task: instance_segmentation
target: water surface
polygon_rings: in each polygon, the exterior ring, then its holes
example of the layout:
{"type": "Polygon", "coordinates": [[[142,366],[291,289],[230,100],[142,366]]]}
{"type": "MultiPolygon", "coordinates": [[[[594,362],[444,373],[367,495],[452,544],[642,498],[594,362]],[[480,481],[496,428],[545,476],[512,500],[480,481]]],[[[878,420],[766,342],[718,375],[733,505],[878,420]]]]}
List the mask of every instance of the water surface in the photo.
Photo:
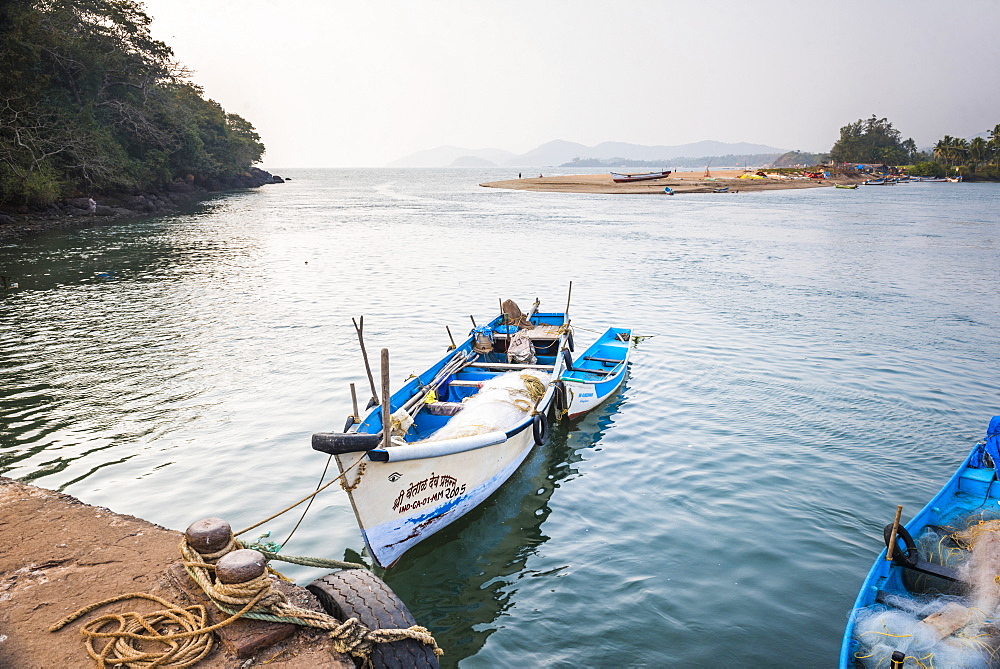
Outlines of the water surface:
{"type": "MultiPolygon", "coordinates": [[[[413,550],[383,577],[439,640],[448,666],[830,666],[835,661],[846,616],[897,503],[913,514],[948,477],[1000,407],[991,371],[997,358],[1000,186],[988,184],[906,184],[891,188],[832,189],[680,197],[546,194],[482,189],[476,184],[512,177],[504,170],[285,170],[292,182],[218,197],[185,214],[40,236],[0,247],[0,267],[21,285],[0,297],[0,473],[180,530],[201,517],[219,515],[242,529],[314,489],[327,458],[309,448],[310,433],[343,428],[353,381],[364,403],[370,393],[351,318],[364,314],[367,350],[391,349],[394,388],[439,356],[448,342],[445,325],[457,336],[495,313],[502,298],[561,311],[571,282],[578,351],[608,325],[628,326],[649,337],[634,351],[630,377],[614,400],[580,420],[559,425],[503,489],[482,507],[413,550]]],[[[355,557],[363,547],[346,495],[334,486],[321,496],[285,550],[293,554],[355,557]]],[[[266,525],[274,540],[283,541],[298,519],[294,512],[266,525]]],[[[321,572],[294,566],[284,571],[304,583],[321,572]]]]}

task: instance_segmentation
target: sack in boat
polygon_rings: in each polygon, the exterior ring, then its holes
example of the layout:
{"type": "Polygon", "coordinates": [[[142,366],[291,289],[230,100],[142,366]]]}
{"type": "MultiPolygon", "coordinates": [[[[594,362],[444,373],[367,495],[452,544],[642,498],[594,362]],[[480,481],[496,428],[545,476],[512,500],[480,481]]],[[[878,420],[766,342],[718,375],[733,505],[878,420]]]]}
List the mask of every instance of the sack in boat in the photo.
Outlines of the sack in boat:
{"type": "Polygon", "coordinates": [[[506,324],[514,326],[523,329],[533,329],[533,326],[527,316],[522,313],[518,306],[513,300],[508,299],[503,302],[501,306],[505,319],[506,324]]]}
{"type": "Polygon", "coordinates": [[[523,364],[535,364],[537,360],[530,340],[527,335],[522,332],[517,332],[510,340],[507,351],[508,360],[510,363],[523,364]]]}

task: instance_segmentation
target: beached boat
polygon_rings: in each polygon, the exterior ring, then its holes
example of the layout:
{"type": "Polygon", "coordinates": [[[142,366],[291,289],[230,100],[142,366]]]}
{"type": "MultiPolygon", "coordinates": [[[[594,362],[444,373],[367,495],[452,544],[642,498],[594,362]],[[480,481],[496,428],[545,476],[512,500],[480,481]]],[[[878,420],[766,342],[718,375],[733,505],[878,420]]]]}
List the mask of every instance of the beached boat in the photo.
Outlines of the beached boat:
{"type": "Polygon", "coordinates": [[[958,182],[962,182],[963,178],[962,176],[959,176],[955,177],[948,177],[946,180],[949,182],[953,182],[957,183],[958,182]]]}
{"type": "Polygon", "coordinates": [[[725,187],[721,187],[713,188],[713,192],[716,193],[725,193],[729,191],[729,187],[727,186],[725,187]]]}
{"type": "Polygon", "coordinates": [[[858,184],[835,184],[836,189],[837,188],[844,189],[856,189],[858,188],[858,184]]]}
{"type": "MultiPolygon", "coordinates": [[[[563,374],[577,368],[572,359],[572,333],[566,313],[539,313],[537,301],[528,316],[504,304],[505,313],[472,330],[470,337],[394,393],[388,393],[387,352],[383,351],[382,396],[390,395],[389,402],[371,409],[363,419],[349,418],[346,432],[313,434],[312,448],[335,456],[365,542],[373,559],[381,566],[390,567],[410,548],[482,503],[512,475],[534,447],[544,442],[548,433],[547,412],[558,394],[561,406],[574,407],[563,386],[555,383],[563,374]],[[383,432],[383,425],[390,425],[388,438],[383,432]]],[[[590,389],[592,396],[605,395],[609,382],[620,384],[625,364],[606,372],[590,371],[589,365],[605,363],[581,359],[582,372],[570,372],[590,389]]],[[[627,356],[628,350],[620,353],[608,342],[591,357],[627,356]]],[[[582,389],[578,411],[590,409],[582,389]]]]}
{"type": "Polygon", "coordinates": [[[611,177],[615,183],[622,183],[639,181],[666,178],[671,174],[671,171],[631,174],[627,174],[611,172],[611,177]]]}
{"type": "Polygon", "coordinates": [[[994,666],[1000,653],[1000,639],[994,622],[1000,612],[1000,582],[996,575],[1000,567],[1000,485],[996,471],[1000,460],[1000,415],[989,422],[986,439],[977,443],[958,470],[930,502],[905,525],[898,525],[898,519],[883,530],[887,548],[879,555],[860,590],[844,634],[840,658],[840,669],[859,667],[900,667],[921,666],[962,667],[994,666]]]}
{"type": "Polygon", "coordinates": [[[620,387],[626,375],[631,347],[631,329],[611,327],[574,362],[568,356],[564,362],[564,367],[555,384],[563,391],[556,398],[557,404],[564,403],[565,407],[559,407],[568,414],[569,418],[574,418],[593,409],[602,403],[620,387]]]}
{"type": "Polygon", "coordinates": [[[947,180],[946,178],[926,177],[919,177],[917,180],[920,182],[946,182],[947,180]]]}
{"type": "Polygon", "coordinates": [[[668,195],[674,195],[675,191],[668,186],[667,186],[665,187],[664,188],[664,193],[668,195]]]}
{"type": "Polygon", "coordinates": [[[865,185],[894,185],[897,183],[895,179],[889,178],[881,178],[877,179],[866,180],[862,183],[865,185]]]}

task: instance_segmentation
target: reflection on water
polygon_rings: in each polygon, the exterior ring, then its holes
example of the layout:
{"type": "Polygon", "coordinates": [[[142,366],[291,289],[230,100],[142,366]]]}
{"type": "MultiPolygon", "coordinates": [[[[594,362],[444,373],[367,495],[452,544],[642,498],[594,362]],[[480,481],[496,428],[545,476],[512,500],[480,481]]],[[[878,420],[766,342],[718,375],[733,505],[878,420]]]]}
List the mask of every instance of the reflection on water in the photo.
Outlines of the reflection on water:
{"type": "Polygon", "coordinates": [[[581,450],[599,448],[604,432],[613,424],[613,417],[627,400],[628,380],[604,405],[574,421],[563,420],[553,425],[548,442],[536,448],[511,479],[483,504],[462,519],[410,550],[400,564],[389,570],[381,570],[380,575],[405,602],[421,623],[445,631],[437,636],[438,643],[446,650],[442,665],[451,667],[458,659],[475,656],[498,626],[500,618],[516,600],[520,581],[525,578],[554,577],[565,567],[553,567],[540,574],[526,567],[528,560],[548,538],[541,529],[551,512],[549,500],[561,484],[579,474],[573,465],[582,459],[581,450]]]}

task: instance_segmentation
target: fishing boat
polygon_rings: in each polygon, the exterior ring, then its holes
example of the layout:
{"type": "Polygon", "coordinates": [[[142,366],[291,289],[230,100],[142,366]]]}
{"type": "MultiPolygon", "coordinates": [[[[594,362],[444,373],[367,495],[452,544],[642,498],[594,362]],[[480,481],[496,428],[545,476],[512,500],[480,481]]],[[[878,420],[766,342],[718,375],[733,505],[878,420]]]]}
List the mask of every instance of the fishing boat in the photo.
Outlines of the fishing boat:
{"type": "Polygon", "coordinates": [[[995,621],[1000,610],[1000,585],[996,576],[1000,554],[1000,482],[996,468],[1000,462],[1000,415],[991,418],[985,439],[977,443],[959,468],[934,498],[905,525],[899,524],[900,506],[895,521],[884,528],[885,548],[876,560],[860,590],[845,631],[840,656],[840,669],[859,667],[896,667],[911,666],[995,666],[1000,647],[995,621]]]}
{"type": "Polygon", "coordinates": [[[844,189],[856,189],[858,188],[858,184],[835,184],[836,189],[837,188],[844,189]]]}
{"type": "Polygon", "coordinates": [[[672,173],[668,169],[667,171],[633,174],[627,174],[611,172],[611,177],[615,183],[623,183],[640,181],[664,178],[668,177],[672,173]]]}
{"type": "Polygon", "coordinates": [[[668,186],[667,186],[665,187],[664,188],[664,193],[668,195],[674,195],[675,191],[668,186]]]}
{"type": "Polygon", "coordinates": [[[949,177],[946,179],[948,182],[952,182],[956,183],[958,182],[962,182],[963,178],[961,175],[960,176],[954,177],[949,177]]]}
{"type": "MultiPolygon", "coordinates": [[[[609,384],[620,385],[626,363],[610,369],[591,367],[606,364],[598,360],[572,361],[573,337],[567,312],[539,313],[537,302],[526,316],[510,301],[503,304],[503,313],[484,325],[473,328],[467,340],[451,349],[425,371],[410,379],[397,392],[389,394],[388,352],[383,350],[381,397],[389,397],[360,420],[352,413],[344,433],[319,433],[312,436],[312,448],[334,455],[370,556],[382,567],[391,567],[411,547],[458,519],[488,498],[515,472],[534,447],[543,443],[548,435],[547,413],[558,396],[559,405],[582,412],[594,406],[584,394],[606,397],[609,384]],[[566,395],[566,385],[554,383],[568,373],[570,382],[580,381],[585,388],[573,387],[579,398],[566,395]]],[[[610,341],[593,345],[583,357],[628,359],[628,342],[624,340],[625,351],[619,352],[610,341]]]]}
{"type": "Polygon", "coordinates": [[[725,193],[729,191],[729,187],[727,186],[725,187],[721,187],[713,188],[713,192],[716,193],[725,193]]]}
{"type": "Polygon", "coordinates": [[[946,178],[928,177],[919,177],[917,181],[924,182],[946,182],[947,180],[946,178]]]}
{"type": "Polygon", "coordinates": [[[556,398],[557,404],[564,403],[562,410],[571,418],[577,417],[601,404],[619,388],[624,380],[628,366],[632,334],[630,329],[611,327],[605,332],[574,362],[568,356],[564,362],[563,370],[555,383],[561,391],[556,398]]]}

